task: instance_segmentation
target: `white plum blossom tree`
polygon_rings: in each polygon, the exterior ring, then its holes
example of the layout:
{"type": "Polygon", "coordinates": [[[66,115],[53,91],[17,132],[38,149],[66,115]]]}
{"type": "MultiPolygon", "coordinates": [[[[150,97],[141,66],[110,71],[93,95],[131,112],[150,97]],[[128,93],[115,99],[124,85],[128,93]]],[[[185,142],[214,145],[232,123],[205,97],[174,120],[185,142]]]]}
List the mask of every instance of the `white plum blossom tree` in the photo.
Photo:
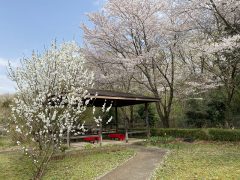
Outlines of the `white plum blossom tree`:
{"type": "Polygon", "coordinates": [[[76,128],[83,129],[84,122],[81,122],[81,114],[85,111],[90,99],[88,98],[89,94],[86,89],[93,87],[93,82],[94,74],[86,68],[84,58],[80,52],[79,46],[74,42],[70,42],[68,43],[63,43],[59,48],[55,43],[47,50],[41,54],[33,52],[31,57],[25,58],[21,61],[21,66],[15,69],[10,66],[9,71],[10,77],[17,85],[17,92],[16,97],[12,106],[12,112],[13,128],[19,136],[17,143],[18,145],[22,146],[24,153],[33,159],[33,161],[36,168],[34,179],[40,179],[42,176],[53,154],[61,147],[64,134],[67,132],[74,131],[76,128]]]}

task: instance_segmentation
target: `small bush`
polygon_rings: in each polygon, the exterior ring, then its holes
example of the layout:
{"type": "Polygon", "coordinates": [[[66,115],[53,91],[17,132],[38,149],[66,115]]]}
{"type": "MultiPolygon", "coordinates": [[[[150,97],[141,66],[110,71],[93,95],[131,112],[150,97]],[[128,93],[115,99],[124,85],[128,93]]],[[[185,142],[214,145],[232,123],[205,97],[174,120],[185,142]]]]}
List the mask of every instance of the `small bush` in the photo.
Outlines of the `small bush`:
{"type": "Polygon", "coordinates": [[[229,129],[177,129],[171,128],[167,129],[159,128],[154,128],[156,129],[151,129],[151,132],[152,136],[171,136],[177,138],[189,138],[203,140],[223,141],[240,141],[240,129],[233,130],[229,129]]]}
{"type": "Polygon", "coordinates": [[[166,144],[174,141],[176,139],[174,137],[168,136],[155,136],[151,137],[148,141],[150,143],[154,145],[161,143],[162,144],[166,144]]]}
{"type": "Polygon", "coordinates": [[[84,146],[85,147],[83,148],[88,150],[93,148],[94,146],[91,144],[87,144],[84,146]]]}

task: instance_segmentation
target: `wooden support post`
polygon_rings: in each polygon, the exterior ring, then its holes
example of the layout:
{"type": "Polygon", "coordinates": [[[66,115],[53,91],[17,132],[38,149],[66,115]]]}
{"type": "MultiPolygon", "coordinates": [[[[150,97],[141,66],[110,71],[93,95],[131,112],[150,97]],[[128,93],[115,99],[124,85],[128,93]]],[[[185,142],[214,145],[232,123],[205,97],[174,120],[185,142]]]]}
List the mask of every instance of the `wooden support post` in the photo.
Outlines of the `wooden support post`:
{"type": "Polygon", "coordinates": [[[102,122],[100,122],[100,126],[99,135],[100,146],[102,146],[102,122]]]}
{"type": "Polygon", "coordinates": [[[117,104],[115,100],[115,118],[116,128],[116,132],[118,132],[118,117],[117,104]]]}
{"type": "Polygon", "coordinates": [[[128,142],[128,123],[126,118],[125,120],[125,140],[127,144],[128,142]]]}
{"type": "Polygon", "coordinates": [[[126,130],[125,135],[125,140],[127,144],[128,142],[128,130],[126,130]]]}
{"type": "Polygon", "coordinates": [[[149,118],[148,107],[148,103],[145,103],[145,116],[146,120],[145,118],[146,123],[147,137],[149,140],[150,136],[150,131],[149,118]]]}
{"type": "Polygon", "coordinates": [[[130,106],[130,123],[129,127],[134,128],[134,113],[133,115],[134,110],[134,106],[132,106],[134,105],[130,106]]]}

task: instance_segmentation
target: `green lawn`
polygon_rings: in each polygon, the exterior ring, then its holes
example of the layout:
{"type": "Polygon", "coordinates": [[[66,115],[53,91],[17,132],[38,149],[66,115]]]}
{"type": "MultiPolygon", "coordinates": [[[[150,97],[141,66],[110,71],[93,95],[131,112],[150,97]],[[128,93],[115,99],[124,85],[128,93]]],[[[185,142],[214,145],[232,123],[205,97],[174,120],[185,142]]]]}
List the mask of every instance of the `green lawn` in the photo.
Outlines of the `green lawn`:
{"type": "Polygon", "coordinates": [[[6,136],[0,136],[0,150],[3,150],[11,147],[14,146],[14,143],[10,140],[11,139],[6,136]]]}
{"type": "MultiPolygon", "coordinates": [[[[53,180],[60,179],[88,179],[86,180],[92,179],[110,170],[119,164],[123,162],[132,156],[133,156],[134,152],[133,150],[124,149],[116,151],[110,151],[108,147],[108,151],[104,151],[86,154],[82,154],[66,157],[60,160],[52,160],[50,164],[49,163],[49,168],[45,175],[43,179],[49,179],[53,180]]],[[[13,180],[26,179],[30,179],[32,176],[33,169],[30,162],[28,158],[18,153],[0,153],[0,179],[9,179],[13,180]]]]}
{"type": "Polygon", "coordinates": [[[240,143],[225,143],[221,142],[217,143],[209,142],[202,142],[188,143],[180,142],[176,142],[159,145],[158,146],[169,149],[170,153],[167,157],[164,163],[161,167],[157,169],[154,179],[217,179],[240,179],[240,143]]]}

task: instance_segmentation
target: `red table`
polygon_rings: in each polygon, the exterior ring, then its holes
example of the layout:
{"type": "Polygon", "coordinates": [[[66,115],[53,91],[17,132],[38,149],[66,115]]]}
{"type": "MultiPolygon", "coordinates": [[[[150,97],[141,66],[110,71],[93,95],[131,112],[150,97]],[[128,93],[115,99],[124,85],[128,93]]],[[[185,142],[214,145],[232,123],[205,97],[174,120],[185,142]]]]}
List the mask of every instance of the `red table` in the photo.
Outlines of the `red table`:
{"type": "Polygon", "coordinates": [[[93,142],[93,144],[96,140],[97,142],[101,139],[100,138],[99,136],[91,136],[83,138],[84,141],[93,142]]]}
{"type": "Polygon", "coordinates": [[[112,139],[116,139],[121,140],[121,141],[125,139],[125,135],[123,134],[109,134],[108,137],[112,139]]]}

